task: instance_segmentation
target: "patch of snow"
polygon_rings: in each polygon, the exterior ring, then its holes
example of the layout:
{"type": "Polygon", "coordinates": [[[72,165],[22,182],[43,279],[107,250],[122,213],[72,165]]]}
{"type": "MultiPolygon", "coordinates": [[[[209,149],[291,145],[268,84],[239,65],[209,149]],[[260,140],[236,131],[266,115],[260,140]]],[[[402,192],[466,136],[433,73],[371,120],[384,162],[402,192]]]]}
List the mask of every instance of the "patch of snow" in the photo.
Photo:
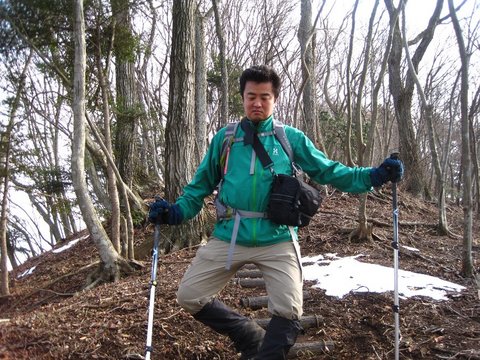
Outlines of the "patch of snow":
{"type": "Polygon", "coordinates": [[[17,274],[17,279],[19,279],[29,275],[35,270],[36,266],[33,266],[22,273],[18,275],[17,274]]]}
{"type": "Polygon", "coordinates": [[[414,252],[419,252],[420,250],[416,248],[407,246],[401,245],[401,247],[414,252]]]}
{"type": "Polygon", "coordinates": [[[80,241],[83,240],[87,239],[89,236],[90,235],[87,235],[80,238],[73,240],[66,244],[56,249],[53,249],[52,252],[55,253],[60,253],[70,248],[80,241]]]}
{"type": "MultiPolygon", "coordinates": [[[[317,283],[312,287],[326,290],[326,295],[342,298],[351,292],[381,292],[394,291],[394,269],[376,264],[364,263],[357,260],[361,255],[343,258],[339,258],[335,256],[329,256],[330,260],[322,255],[311,257],[302,257],[302,263],[304,263],[303,272],[305,280],[314,281],[317,283]]],[[[453,292],[460,292],[465,287],[432,276],[406,271],[399,269],[398,275],[399,281],[399,296],[406,298],[416,296],[424,296],[439,300],[448,300],[447,294],[453,292]]]]}

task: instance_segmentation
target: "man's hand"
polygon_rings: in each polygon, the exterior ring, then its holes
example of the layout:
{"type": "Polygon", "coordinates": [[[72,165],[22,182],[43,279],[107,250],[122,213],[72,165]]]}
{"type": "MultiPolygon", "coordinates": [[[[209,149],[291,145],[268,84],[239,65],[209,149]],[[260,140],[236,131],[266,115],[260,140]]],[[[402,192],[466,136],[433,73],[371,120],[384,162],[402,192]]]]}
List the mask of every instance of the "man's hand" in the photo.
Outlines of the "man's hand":
{"type": "Polygon", "coordinates": [[[178,205],[169,203],[163,199],[159,199],[150,205],[148,219],[151,223],[158,224],[162,224],[177,225],[181,223],[183,219],[183,215],[178,205]]]}
{"type": "Polygon", "coordinates": [[[397,158],[392,156],[386,159],[380,166],[376,168],[372,168],[370,175],[372,186],[377,187],[381,186],[386,183],[390,181],[395,183],[401,180],[403,176],[404,171],[404,167],[402,161],[397,158]]]}

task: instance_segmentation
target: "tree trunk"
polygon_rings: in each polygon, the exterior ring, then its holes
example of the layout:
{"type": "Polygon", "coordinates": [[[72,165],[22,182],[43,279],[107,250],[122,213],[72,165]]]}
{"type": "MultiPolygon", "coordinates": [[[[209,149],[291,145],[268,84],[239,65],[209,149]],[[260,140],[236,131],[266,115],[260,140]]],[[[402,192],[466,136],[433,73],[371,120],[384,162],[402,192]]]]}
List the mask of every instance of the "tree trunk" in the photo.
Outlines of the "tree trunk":
{"type": "Polygon", "coordinates": [[[56,203],[60,210],[60,215],[61,221],[64,231],[66,238],[77,232],[76,227],[75,220],[72,213],[70,204],[70,200],[68,199],[65,191],[62,191],[56,198],[56,203]]]}
{"type": "Polygon", "coordinates": [[[30,258],[30,253],[32,257],[36,257],[38,254],[43,252],[45,250],[40,246],[39,253],[32,244],[34,240],[31,236],[29,232],[23,227],[21,225],[20,221],[18,221],[18,218],[14,217],[13,219],[9,219],[9,225],[13,228],[15,229],[23,235],[26,243],[27,243],[29,252],[25,250],[24,254],[27,255],[27,258],[30,258]]]}
{"type": "Polygon", "coordinates": [[[5,296],[10,295],[8,271],[8,261],[9,257],[7,233],[8,213],[8,195],[10,176],[9,171],[10,173],[11,139],[16,113],[18,109],[21,95],[25,85],[25,79],[26,73],[31,61],[32,55],[31,51],[19,78],[17,91],[11,106],[8,125],[1,137],[1,154],[3,166],[2,173],[3,180],[2,199],[0,217],[0,270],[1,274],[0,285],[0,295],[5,296]]]}
{"type": "Polygon", "coordinates": [[[27,193],[32,204],[45,222],[49,226],[50,234],[53,237],[54,241],[53,243],[56,244],[60,243],[62,240],[62,236],[59,228],[50,215],[45,207],[37,200],[33,194],[34,189],[29,187],[28,191],[26,188],[27,193]]]}
{"type": "Polygon", "coordinates": [[[207,80],[206,63],[205,40],[205,18],[197,9],[195,20],[195,112],[196,128],[196,148],[197,158],[196,164],[200,163],[206,151],[206,142],[207,136],[206,132],[207,110],[207,80]]]}
{"type": "Polygon", "coordinates": [[[427,129],[429,140],[430,149],[432,157],[432,161],[438,183],[438,197],[437,201],[438,211],[438,231],[440,235],[445,235],[449,233],[448,224],[446,213],[445,190],[445,177],[442,171],[438,155],[437,148],[437,142],[435,138],[434,130],[433,125],[433,105],[429,104],[424,104],[425,117],[427,125],[427,129]]]}
{"type": "Polygon", "coordinates": [[[226,55],[225,42],[221,20],[218,9],[217,0],[212,0],[212,3],[215,16],[215,25],[217,38],[219,45],[219,56],[221,76],[220,101],[220,115],[219,119],[218,128],[222,127],[229,121],[228,112],[228,100],[229,96],[228,89],[228,71],[226,61],[226,55]]]}
{"type": "MultiPolygon", "coordinates": [[[[379,72],[376,80],[371,79],[374,84],[371,97],[372,98],[371,121],[367,142],[367,146],[365,152],[365,159],[371,164],[374,158],[375,139],[376,131],[378,131],[377,127],[378,121],[378,99],[380,91],[382,87],[385,72],[387,67],[389,56],[395,25],[398,20],[399,11],[397,9],[392,15],[390,19],[389,33],[387,39],[379,72]]],[[[377,138],[379,142],[378,148],[380,149],[380,155],[382,159],[388,153],[389,136],[385,145],[382,147],[382,138],[378,136],[377,138]],[[388,150],[383,150],[384,146],[388,150]]],[[[388,104],[388,101],[384,102],[388,104]]],[[[389,128],[387,125],[385,128],[389,128]]]]}
{"type": "Polygon", "coordinates": [[[131,213],[130,201],[136,205],[136,209],[144,212],[145,204],[138,203],[137,197],[128,187],[123,181],[121,176],[113,160],[112,156],[110,156],[109,151],[103,141],[94,123],[93,123],[86,117],[87,120],[98,144],[100,146],[104,156],[107,163],[106,167],[110,167],[114,173],[117,180],[117,184],[121,194],[124,206],[124,213],[122,217],[126,220],[126,226],[121,225],[120,231],[122,234],[120,237],[121,242],[122,254],[126,256],[130,259],[134,259],[134,249],[133,245],[134,235],[134,228],[131,213]]]}
{"type": "Polygon", "coordinates": [[[131,188],[133,183],[133,179],[135,162],[135,147],[139,113],[139,107],[137,96],[134,59],[136,47],[132,27],[130,13],[130,4],[129,0],[111,0],[112,11],[115,21],[115,31],[114,50],[116,57],[116,62],[115,71],[116,77],[116,103],[117,119],[115,149],[118,168],[124,182],[131,188]]]}
{"type": "Polygon", "coordinates": [[[82,215],[91,236],[99,252],[101,263],[101,273],[98,273],[98,278],[93,280],[92,285],[107,281],[116,281],[120,276],[119,264],[120,258],[109,239],[95,211],[93,203],[90,197],[85,178],[85,170],[84,166],[86,127],[85,114],[85,73],[86,61],[85,28],[83,10],[83,0],[75,0],[74,4],[75,14],[74,39],[75,43],[74,80],[73,89],[73,105],[74,123],[72,149],[72,176],[74,188],[82,215]]]}
{"type": "MultiPolygon", "coordinates": [[[[23,85],[20,85],[14,104],[12,105],[12,109],[7,127],[1,137],[0,147],[2,160],[2,194],[0,218],[0,272],[1,276],[0,283],[0,295],[5,296],[10,295],[9,281],[8,262],[7,232],[8,210],[8,199],[9,179],[10,165],[11,143],[11,135],[14,124],[14,118],[18,103],[19,92],[23,85]]],[[[23,82],[22,78],[20,81],[23,82]]]]}
{"type": "Polygon", "coordinates": [[[367,146],[364,139],[363,130],[364,125],[362,119],[362,104],[367,74],[370,62],[370,55],[372,43],[374,22],[379,1],[380,0],[376,0],[370,18],[364,53],[363,66],[358,87],[356,90],[357,95],[355,100],[354,117],[353,117],[357,142],[357,163],[361,166],[365,166],[369,165],[368,160],[368,156],[365,158],[365,153],[367,146]]]}
{"type": "Polygon", "coordinates": [[[98,174],[96,164],[94,163],[92,158],[87,155],[89,155],[87,152],[86,171],[87,177],[92,188],[92,191],[95,195],[98,201],[98,205],[104,207],[106,211],[111,211],[111,203],[110,198],[106,191],[104,184],[100,178],[98,174]]]}
{"type": "Polygon", "coordinates": [[[345,145],[346,162],[348,166],[354,166],[355,164],[352,155],[351,135],[353,118],[352,111],[352,88],[353,84],[351,77],[351,72],[353,68],[351,65],[352,59],[354,40],[355,31],[356,15],[359,0],[356,0],[354,6],[352,14],[352,26],[350,35],[348,55],[347,54],[346,78],[346,88],[347,96],[346,94],[347,108],[347,123],[345,145]]]}
{"type": "Polygon", "coordinates": [[[464,42],[461,28],[457,17],[455,8],[452,0],[448,0],[449,9],[458,44],[461,61],[461,84],[460,95],[461,117],[462,141],[462,156],[461,165],[463,176],[463,181],[462,204],[464,214],[462,266],[462,275],[469,277],[473,277],[474,271],[472,254],[473,232],[472,186],[472,171],[470,145],[470,138],[468,108],[468,94],[469,80],[468,76],[469,70],[469,57],[464,42]]]}
{"type": "MultiPolygon", "coordinates": [[[[52,212],[57,212],[60,219],[65,239],[76,232],[75,225],[70,209],[69,201],[66,192],[60,173],[57,172],[55,180],[62,185],[56,193],[52,195],[52,199],[53,203],[52,212]]],[[[61,124],[61,109],[65,101],[64,97],[59,97],[55,104],[55,116],[53,130],[54,134],[53,139],[54,165],[56,169],[61,169],[60,152],[60,143],[59,136],[61,124]]]]}
{"type": "MultiPolygon", "coordinates": [[[[364,143],[363,128],[363,124],[361,114],[362,106],[362,102],[368,67],[370,63],[370,52],[373,34],[373,27],[379,0],[376,0],[370,18],[368,32],[364,54],[364,61],[357,93],[354,115],[357,143],[358,164],[361,166],[368,166],[368,154],[366,154],[367,145],[364,143]]],[[[360,199],[358,211],[358,227],[349,235],[349,239],[354,239],[358,241],[371,241],[372,239],[373,225],[368,223],[367,210],[367,194],[365,193],[360,195],[360,199]]]]}
{"type": "Polygon", "coordinates": [[[313,43],[315,38],[314,34],[315,30],[312,26],[312,0],[301,0],[301,17],[298,32],[298,38],[300,43],[302,67],[303,99],[303,127],[307,135],[314,144],[318,145],[316,128],[317,116],[315,96],[316,94],[315,59],[314,48],[313,43]]]}
{"type": "Polygon", "coordinates": [[[6,237],[7,241],[7,251],[9,260],[12,267],[12,269],[16,269],[18,265],[17,259],[15,255],[15,250],[16,250],[14,245],[12,242],[11,237],[9,232],[7,231],[6,237]]]}
{"type": "Polygon", "coordinates": [[[480,169],[478,159],[478,145],[477,138],[475,134],[475,130],[474,125],[476,117],[480,111],[480,85],[476,89],[475,95],[473,95],[469,110],[470,139],[471,139],[472,154],[471,155],[474,175],[475,203],[472,209],[476,210],[477,214],[480,214],[480,169]]]}
{"type": "MultiPolygon", "coordinates": [[[[181,194],[182,189],[193,177],[196,161],[194,154],[195,134],[195,128],[194,107],[195,103],[194,62],[195,0],[174,1],[172,11],[173,15],[172,32],[172,48],[171,57],[169,105],[166,132],[166,188],[165,192],[168,200],[172,201],[181,194]]],[[[172,231],[171,243],[180,248],[201,242],[203,222],[204,222],[202,213],[187,224],[175,227],[172,231]]],[[[164,247],[164,251],[171,250],[164,247]]]]}
{"type": "Polygon", "coordinates": [[[444,235],[448,233],[448,227],[446,213],[444,194],[444,182],[437,150],[437,143],[435,137],[433,125],[433,105],[428,100],[424,90],[421,85],[411,58],[406,37],[405,12],[403,7],[402,12],[403,13],[402,20],[402,40],[408,66],[409,73],[417,88],[417,92],[419,93],[426,120],[428,137],[434,171],[439,184],[439,192],[437,204],[439,214],[438,221],[438,230],[441,235],[444,235]]]}
{"type": "MultiPolygon", "coordinates": [[[[116,128],[115,149],[117,165],[121,178],[128,188],[133,188],[134,183],[133,178],[135,174],[137,130],[141,113],[141,108],[137,96],[137,88],[135,72],[135,61],[136,41],[133,33],[132,22],[130,14],[130,0],[111,0],[111,5],[115,23],[114,51],[116,58],[115,74],[116,82],[116,101],[117,121],[116,128]]],[[[127,220],[127,229],[124,230],[127,235],[127,244],[124,244],[125,247],[133,250],[134,233],[133,226],[131,219],[131,213],[127,213],[128,205],[124,203],[129,200],[124,197],[120,200],[123,204],[124,216],[127,220]]],[[[133,259],[134,253],[129,253],[128,257],[133,259]]]]}
{"type": "MultiPolygon", "coordinates": [[[[402,73],[402,37],[399,24],[395,22],[391,51],[389,61],[389,88],[394,101],[394,106],[398,123],[399,139],[399,149],[406,169],[405,184],[405,189],[415,195],[428,195],[426,187],[425,177],[425,168],[421,163],[420,151],[414,129],[411,114],[412,101],[414,89],[414,81],[410,72],[407,72],[404,84],[402,73]]],[[[427,28],[422,33],[421,40],[412,58],[412,63],[416,71],[432,39],[441,11],[443,0],[437,0],[436,8],[429,21],[427,28]]],[[[391,19],[395,16],[397,10],[394,6],[392,0],[384,0],[391,19]]],[[[402,7],[404,2],[400,1],[399,7],[402,7]]]]}
{"type": "Polygon", "coordinates": [[[473,178],[473,183],[474,183],[473,187],[472,210],[480,213],[480,177],[479,170],[477,145],[474,126],[474,120],[469,114],[469,124],[471,144],[471,154],[473,178]]]}
{"type": "MultiPolygon", "coordinates": [[[[114,246],[115,250],[119,253],[121,252],[120,231],[120,203],[117,185],[117,179],[114,171],[111,165],[107,161],[107,168],[106,172],[107,180],[107,188],[110,205],[110,223],[111,227],[110,234],[110,239],[114,246]]],[[[108,87],[101,61],[101,44],[97,43],[98,53],[96,57],[99,85],[101,90],[102,100],[102,106],[104,122],[103,127],[104,140],[107,153],[106,156],[113,157],[113,150],[110,126],[111,126],[109,104],[108,87]]],[[[109,67],[107,64],[107,71],[109,67]]]]}

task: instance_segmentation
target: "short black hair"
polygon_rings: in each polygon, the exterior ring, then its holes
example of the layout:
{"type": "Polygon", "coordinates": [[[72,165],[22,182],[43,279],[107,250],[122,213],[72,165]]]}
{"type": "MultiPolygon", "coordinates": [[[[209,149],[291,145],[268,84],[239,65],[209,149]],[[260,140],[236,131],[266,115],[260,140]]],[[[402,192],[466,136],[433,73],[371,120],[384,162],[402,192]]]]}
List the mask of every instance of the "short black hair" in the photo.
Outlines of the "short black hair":
{"type": "Polygon", "coordinates": [[[240,94],[243,98],[245,87],[247,81],[252,81],[258,83],[271,82],[275,98],[278,98],[280,90],[281,84],[281,80],[279,76],[273,68],[269,66],[265,65],[254,65],[249,68],[245,69],[240,77],[240,94]]]}

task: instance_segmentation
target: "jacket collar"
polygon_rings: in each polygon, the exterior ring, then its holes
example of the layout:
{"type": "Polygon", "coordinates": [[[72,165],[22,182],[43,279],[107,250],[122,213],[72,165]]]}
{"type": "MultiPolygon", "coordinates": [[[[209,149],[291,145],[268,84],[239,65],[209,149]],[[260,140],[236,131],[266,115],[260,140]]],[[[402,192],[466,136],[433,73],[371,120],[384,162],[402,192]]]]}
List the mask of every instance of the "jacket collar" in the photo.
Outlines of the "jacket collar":
{"type": "Polygon", "coordinates": [[[251,120],[247,118],[249,124],[254,128],[256,128],[257,132],[264,132],[268,131],[272,129],[273,117],[274,119],[273,114],[267,118],[257,123],[253,123],[251,120]]]}

